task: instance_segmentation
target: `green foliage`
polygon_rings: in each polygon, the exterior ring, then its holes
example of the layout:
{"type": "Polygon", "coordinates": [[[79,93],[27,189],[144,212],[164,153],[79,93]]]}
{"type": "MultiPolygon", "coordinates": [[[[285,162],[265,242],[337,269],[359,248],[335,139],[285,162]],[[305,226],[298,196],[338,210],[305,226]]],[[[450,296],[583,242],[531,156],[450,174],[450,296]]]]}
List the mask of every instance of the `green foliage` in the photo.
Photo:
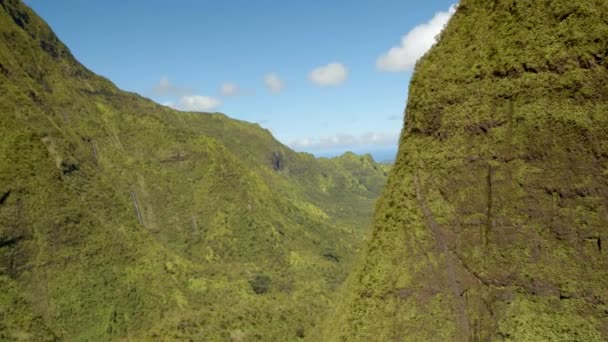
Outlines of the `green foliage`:
{"type": "Polygon", "coordinates": [[[0,249],[0,338],[23,340],[232,340],[290,341],[309,336],[333,301],[334,293],[349,273],[371,218],[372,209],[386,176],[382,168],[367,156],[363,162],[346,165],[337,160],[318,159],[291,151],[258,126],[218,114],[177,112],[136,95],[120,91],[113,84],[82,67],[40,18],[17,0],[0,0],[0,249]],[[328,249],[340,256],[340,262],[329,260],[323,255],[328,249]],[[281,168],[272,167],[277,155],[281,160],[281,168]]]}
{"type": "Polygon", "coordinates": [[[44,320],[40,315],[36,315],[27,304],[27,300],[21,296],[16,286],[12,280],[5,276],[0,276],[0,288],[2,288],[0,295],[0,340],[5,341],[29,341],[33,340],[40,341],[55,341],[59,339],[47,327],[44,320]]]}
{"type": "Polygon", "coordinates": [[[271,280],[269,276],[263,275],[254,275],[256,276],[252,279],[248,281],[254,293],[259,294],[263,294],[268,292],[270,286],[271,280]]]}
{"type": "Polygon", "coordinates": [[[412,79],[398,158],[376,209],[372,234],[361,263],[348,282],[345,293],[324,328],[325,339],[346,341],[385,340],[427,341],[432,340],[592,341],[608,339],[608,289],[604,280],[608,275],[608,260],[603,242],[608,234],[608,181],[605,170],[608,154],[608,1],[463,0],[435,47],[419,61],[412,79]]]}

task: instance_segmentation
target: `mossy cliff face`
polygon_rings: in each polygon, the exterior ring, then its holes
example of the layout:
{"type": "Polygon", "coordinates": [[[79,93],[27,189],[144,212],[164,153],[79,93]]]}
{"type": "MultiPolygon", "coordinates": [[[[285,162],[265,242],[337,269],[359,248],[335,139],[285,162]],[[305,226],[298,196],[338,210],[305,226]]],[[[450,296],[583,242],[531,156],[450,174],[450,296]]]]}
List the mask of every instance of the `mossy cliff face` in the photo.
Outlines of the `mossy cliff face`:
{"type": "Polygon", "coordinates": [[[350,281],[349,291],[325,330],[327,340],[362,341],[471,341],[499,340],[522,341],[599,341],[608,339],[608,149],[608,2],[601,0],[570,1],[508,0],[481,1],[463,0],[434,48],[417,64],[411,85],[398,158],[376,209],[372,237],[360,267],[350,281]]]}
{"type": "Polygon", "coordinates": [[[334,292],[348,274],[372,214],[373,204],[386,178],[383,168],[366,157],[323,159],[293,152],[257,125],[231,119],[222,114],[182,113],[158,105],[135,94],[125,93],[79,64],[41,19],[18,0],[0,0],[0,340],[123,340],[290,341],[311,337],[324,311],[331,306],[334,292]]]}

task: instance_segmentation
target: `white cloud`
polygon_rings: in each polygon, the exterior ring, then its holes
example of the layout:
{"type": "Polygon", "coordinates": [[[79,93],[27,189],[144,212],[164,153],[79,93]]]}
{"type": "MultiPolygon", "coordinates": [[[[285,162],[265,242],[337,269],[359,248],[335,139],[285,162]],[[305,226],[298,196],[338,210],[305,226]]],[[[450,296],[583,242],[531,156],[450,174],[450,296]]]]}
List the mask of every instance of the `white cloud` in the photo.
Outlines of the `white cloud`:
{"type": "Polygon", "coordinates": [[[336,86],[341,84],[346,81],[348,76],[348,72],[346,68],[341,63],[333,62],[324,66],[318,67],[311,71],[309,75],[309,80],[317,85],[322,86],[336,86]]]}
{"type": "Polygon", "coordinates": [[[235,83],[227,82],[220,85],[220,93],[224,96],[234,96],[239,94],[240,93],[240,89],[235,83]]]}
{"type": "Polygon", "coordinates": [[[404,36],[402,37],[400,45],[392,47],[389,51],[379,57],[376,64],[378,70],[394,72],[405,71],[412,69],[419,58],[420,58],[436,43],[436,37],[443,29],[456,10],[457,5],[452,5],[447,12],[438,12],[429,22],[416,26],[404,36]]]}
{"type": "Polygon", "coordinates": [[[352,148],[370,146],[397,146],[399,137],[399,133],[391,133],[369,132],[358,136],[347,134],[337,134],[329,136],[325,136],[312,138],[307,138],[291,141],[288,145],[292,148],[298,150],[326,150],[338,148],[352,148]]]}
{"type": "Polygon", "coordinates": [[[162,76],[157,87],[160,91],[164,91],[171,87],[171,84],[169,80],[166,76],[162,76]]]}
{"type": "Polygon", "coordinates": [[[165,76],[163,76],[155,87],[153,92],[158,96],[167,96],[175,99],[170,100],[166,100],[160,103],[161,105],[184,111],[195,111],[204,112],[211,111],[221,105],[221,101],[214,97],[198,95],[190,89],[176,86],[170,82],[170,80],[165,76]]]}
{"type": "Polygon", "coordinates": [[[274,93],[278,93],[282,91],[285,87],[285,85],[281,79],[279,78],[278,74],[273,72],[274,73],[269,73],[265,75],[264,79],[267,87],[270,91],[274,93]]]}
{"type": "Polygon", "coordinates": [[[218,107],[222,102],[218,99],[213,97],[196,95],[190,95],[188,96],[182,96],[174,107],[174,108],[186,111],[199,111],[201,112],[210,111],[218,107]]]}
{"type": "Polygon", "coordinates": [[[168,95],[175,96],[184,96],[189,94],[192,92],[190,89],[179,87],[171,83],[169,79],[165,76],[163,76],[155,87],[154,90],[154,94],[157,96],[164,96],[168,95]]]}

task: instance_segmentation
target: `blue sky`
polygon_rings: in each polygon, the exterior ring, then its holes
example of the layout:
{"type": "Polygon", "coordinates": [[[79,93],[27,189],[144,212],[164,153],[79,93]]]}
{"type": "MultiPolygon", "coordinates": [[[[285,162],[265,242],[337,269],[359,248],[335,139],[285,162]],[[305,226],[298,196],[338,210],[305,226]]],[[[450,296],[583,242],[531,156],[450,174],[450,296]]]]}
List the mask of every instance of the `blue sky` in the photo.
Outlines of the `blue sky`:
{"type": "Polygon", "coordinates": [[[338,154],[350,150],[361,153],[369,152],[382,159],[396,151],[413,63],[425,52],[452,13],[455,0],[397,1],[390,0],[378,1],[311,0],[307,1],[233,0],[215,1],[117,0],[95,1],[67,0],[26,0],[27,4],[46,20],[78,59],[93,71],[109,78],[122,89],[135,92],[161,103],[185,110],[218,111],[239,119],[255,122],[270,130],[279,140],[297,150],[322,155],[338,154]]]}

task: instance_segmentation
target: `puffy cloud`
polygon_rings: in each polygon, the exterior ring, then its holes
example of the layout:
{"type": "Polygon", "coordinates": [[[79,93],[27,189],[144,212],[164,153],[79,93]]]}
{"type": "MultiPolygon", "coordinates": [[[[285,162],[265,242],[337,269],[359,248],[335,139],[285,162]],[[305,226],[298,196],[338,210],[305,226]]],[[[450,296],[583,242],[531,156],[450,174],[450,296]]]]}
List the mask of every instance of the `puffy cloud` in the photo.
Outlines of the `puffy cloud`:
{"type": "Polygon", "coordinates": [[[158,96],[168,96],[176,98],[178,99],[175,101],[165,101],[160,103],[165,106],[180,110],[189,111],[200,111],[204,112],[213,110],[221,104],[220,100],[214,97],[197,95],[191,90],[187,88],[178,87],[171,83],[167,77],[163,76],[155,87],[153,92],[158,96]]]}
{"type": "Polygon", "coordinates": [[[399,133],[389,133],[370,132],[357,136],[346,134],[336,134],[331,136],[327,136],[311,138],[306,138],[292,141],[288,145],[297,150],[326,150],[338,148],[351,148],[371,146],[396,146],[399,138],[399,133]]]}
{"type": "Polygon", "coordinates": [[[240,90],[238,86],[234,83],[228,82],[221,84],[220,89],[220,93],[224,96],[234,96],[239,94],[240,90]]]}
{"type": "Polygon", "coordinates": [[[401,120],[403,119],[403,115],[391,115],[386,118],[389,120],[394,121],[401,120]]]}
{"type": "Polygon", "coordinates": [[[282,91],[285,87],[285,85],[281,79],[279,77],[277,73],[272,72],[265,75],[264,79],[266,86],[270,91],[274,93],[278,93],[282,91]]]}
{"type": "Polygon", "coordinates": [[[154,88],[154,94],[157,96],[168,96],[166,95],[175,96],[184,96],[192,93],[191,89],[179,87],[171,83],[169,79],[165,76],[162,76],[158,84],[154,88]]]}
{"type": "Polygon", "coordinates": [[[404,36],[402,37],[400,46],[393,46],[389,51],[379,57],[376,64],[378,70],[394,72],[405,71],[412,69],[419,58],[420,58],[435,44],[437,35],[441,32],[452,16],[456,11],[457,5],[452,5],[447,12],[438,12],[429,22],[416,26],[404,36]]]}
{"type": "Polygon", "coordinates": [[[189,95],[187,96],[182,96],[174,107],[174,108],[186,111],[197,111],[201,112],[210,111],[218,107],[222,102],[218,99],[213,97],[197,95],[189,95]]]}
{"type": "Polygon", "coordinates": [[[329,86],[336,86],[341,84],[345,82],[348,76],[348,70],[341,63],[333,62],[324,66],[318,67],[311,71],[309,75],[309,80],[317,85],[326,87],[329,86]]]}

